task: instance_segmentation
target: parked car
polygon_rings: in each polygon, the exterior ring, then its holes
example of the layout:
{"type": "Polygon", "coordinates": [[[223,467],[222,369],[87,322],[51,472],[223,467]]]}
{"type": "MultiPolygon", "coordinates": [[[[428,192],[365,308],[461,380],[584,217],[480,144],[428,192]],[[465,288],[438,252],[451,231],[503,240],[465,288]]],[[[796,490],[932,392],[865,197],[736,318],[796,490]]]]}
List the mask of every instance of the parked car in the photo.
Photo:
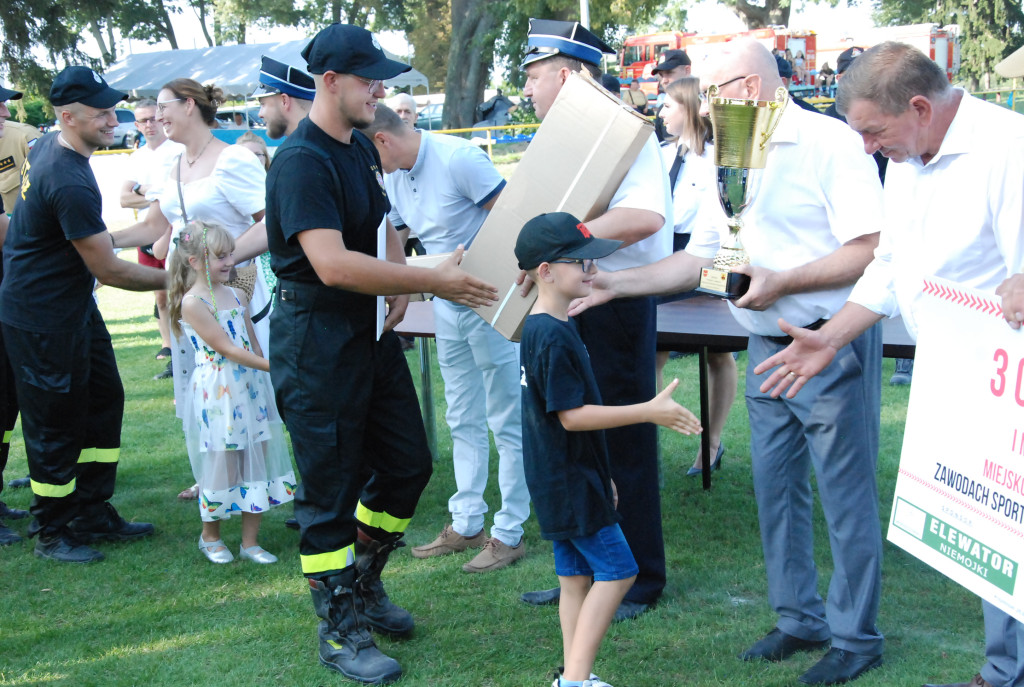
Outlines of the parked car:
{"type": "Polygon", "coordinates": [[[443,103],[430,103],[421,109],[416,124],[420,129],[435,130],[443,128],[443,103]]]}
{"type": "Polygon", "coordinates": [[[259,106],[246,106],[242,107],[225,107],[219,108],[215,116],[220,128],[227,129],[240,129],[265,128],[265,124],[258,114],[259,110],[259,106]]]}
{"type": "Polygon", "coordinates": [[[134,148],[137,140],[141,135],[136,127],[134,111],[124,108],[118,108],[114,110],[118,123],[114,131],[114,143],[109,147],[112,149],[122,148],[127,149],[134,148]]]}

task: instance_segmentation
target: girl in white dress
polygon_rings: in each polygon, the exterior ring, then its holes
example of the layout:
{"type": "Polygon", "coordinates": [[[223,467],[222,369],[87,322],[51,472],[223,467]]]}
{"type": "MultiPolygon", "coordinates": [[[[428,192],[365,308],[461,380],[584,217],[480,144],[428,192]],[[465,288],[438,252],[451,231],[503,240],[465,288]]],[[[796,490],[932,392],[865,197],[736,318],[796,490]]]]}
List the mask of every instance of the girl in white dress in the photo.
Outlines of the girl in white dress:
{"type": "Polygon", "coordinates": [[[269,380],[269,366],[253,333],[244,292],[226,286],[233,264],[233,238],[221,227],[195,221],[179,235],[178,249],[170,256],[170,320],[177,336],[189,346],[194,362],[183,404],[185,436],[190,460],[199,489],[198,503],[203,526],[198,548],[213,563],[228,563],[234,558],[220,537],[220,521],[238,512],[242,519],[242,540],[239,556],[260,563],[273,563],[278,559],[256,543],[263,511],[293,499],[295,480],[269,380]]]}

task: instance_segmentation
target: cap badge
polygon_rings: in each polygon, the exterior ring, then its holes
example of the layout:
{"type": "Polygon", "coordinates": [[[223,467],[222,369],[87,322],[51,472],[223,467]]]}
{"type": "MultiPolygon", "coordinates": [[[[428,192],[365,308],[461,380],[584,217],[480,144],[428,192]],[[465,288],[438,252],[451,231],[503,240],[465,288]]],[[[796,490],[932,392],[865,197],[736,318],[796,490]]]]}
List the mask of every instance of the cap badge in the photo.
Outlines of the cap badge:
{"type": "Polygon", "coordinates": [[[378,50],[382,50],[381,46],[376,37],[376,36],[371,34],[371,42],[374,48],[378,50]]]}
{"type": "Polygon", "coordinates": [[[577,228],[580,232],[585,238],[592,238],[592,235],[588,229],[583,223],[577,224],[577,228]]]}
{"type": "Polygon", "coordinates": [[[96,82],[101,84],[103,83],[101,78],[95,71],[91,71],[93,77],[96,82]]]}

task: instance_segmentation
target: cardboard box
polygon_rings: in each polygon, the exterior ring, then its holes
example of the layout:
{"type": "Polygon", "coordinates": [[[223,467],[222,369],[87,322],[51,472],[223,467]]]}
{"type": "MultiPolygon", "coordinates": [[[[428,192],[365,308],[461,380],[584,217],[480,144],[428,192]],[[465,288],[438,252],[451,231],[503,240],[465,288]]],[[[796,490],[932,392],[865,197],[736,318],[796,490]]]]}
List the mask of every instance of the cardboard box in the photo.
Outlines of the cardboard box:
{"type": "Polygon", "coordinates": [[[498,287],[500,299],[495,306],[476,308],[476,312],[507,338],[518,342],[523,323],[537,297],[534,289],[525,297],[520,296],[515,281],[520,271],[513,251],[520,228],[530,219],[542,213],[558,211],[568,212],[586,221],[604,213],[613,195],[653,131],[653,125],[587,75],[574,74],[566,81],[531,143],[485,221],[462,262],[462,268],[498,287]]]}
{"type": "MultiPolygon", "coordinates": [[[[451,256],[452,252],[445,252],[447,253],[409,256],[406,257],[406,264],[412,266],[430,269],[435,268],[451,256]]],[[[410,302],[425,301],[433,296],[429,293],[414,293],[409,295],[410,302]]]]}

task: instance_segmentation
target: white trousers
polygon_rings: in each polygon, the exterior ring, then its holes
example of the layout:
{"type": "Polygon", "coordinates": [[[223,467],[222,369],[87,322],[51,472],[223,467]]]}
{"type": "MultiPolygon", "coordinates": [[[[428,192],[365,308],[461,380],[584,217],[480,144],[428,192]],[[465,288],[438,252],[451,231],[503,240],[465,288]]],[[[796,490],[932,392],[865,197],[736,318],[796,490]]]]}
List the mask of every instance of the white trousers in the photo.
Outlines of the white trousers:
{"type": "Polygon", "coordinates": [[[488,507],[484,499],[489,469],[490,446],[488,428],[493,432],[498,454],[498,484],[502,501],[500,510],[495,513],[491,536],[510,546],[517,545],[523,533],[522,523],[529,517],[530,499],[525,479],[522,457],[522,433],[519,346],[507,340],[468,308],[439,299],[433,300],[439,366],[445,386],[445,396],[448,407],[446,418],[452,436],[454,469],[457,491],[448,501],[454,530],[464,536],[471,536],[482,530],[488,507]]]}

